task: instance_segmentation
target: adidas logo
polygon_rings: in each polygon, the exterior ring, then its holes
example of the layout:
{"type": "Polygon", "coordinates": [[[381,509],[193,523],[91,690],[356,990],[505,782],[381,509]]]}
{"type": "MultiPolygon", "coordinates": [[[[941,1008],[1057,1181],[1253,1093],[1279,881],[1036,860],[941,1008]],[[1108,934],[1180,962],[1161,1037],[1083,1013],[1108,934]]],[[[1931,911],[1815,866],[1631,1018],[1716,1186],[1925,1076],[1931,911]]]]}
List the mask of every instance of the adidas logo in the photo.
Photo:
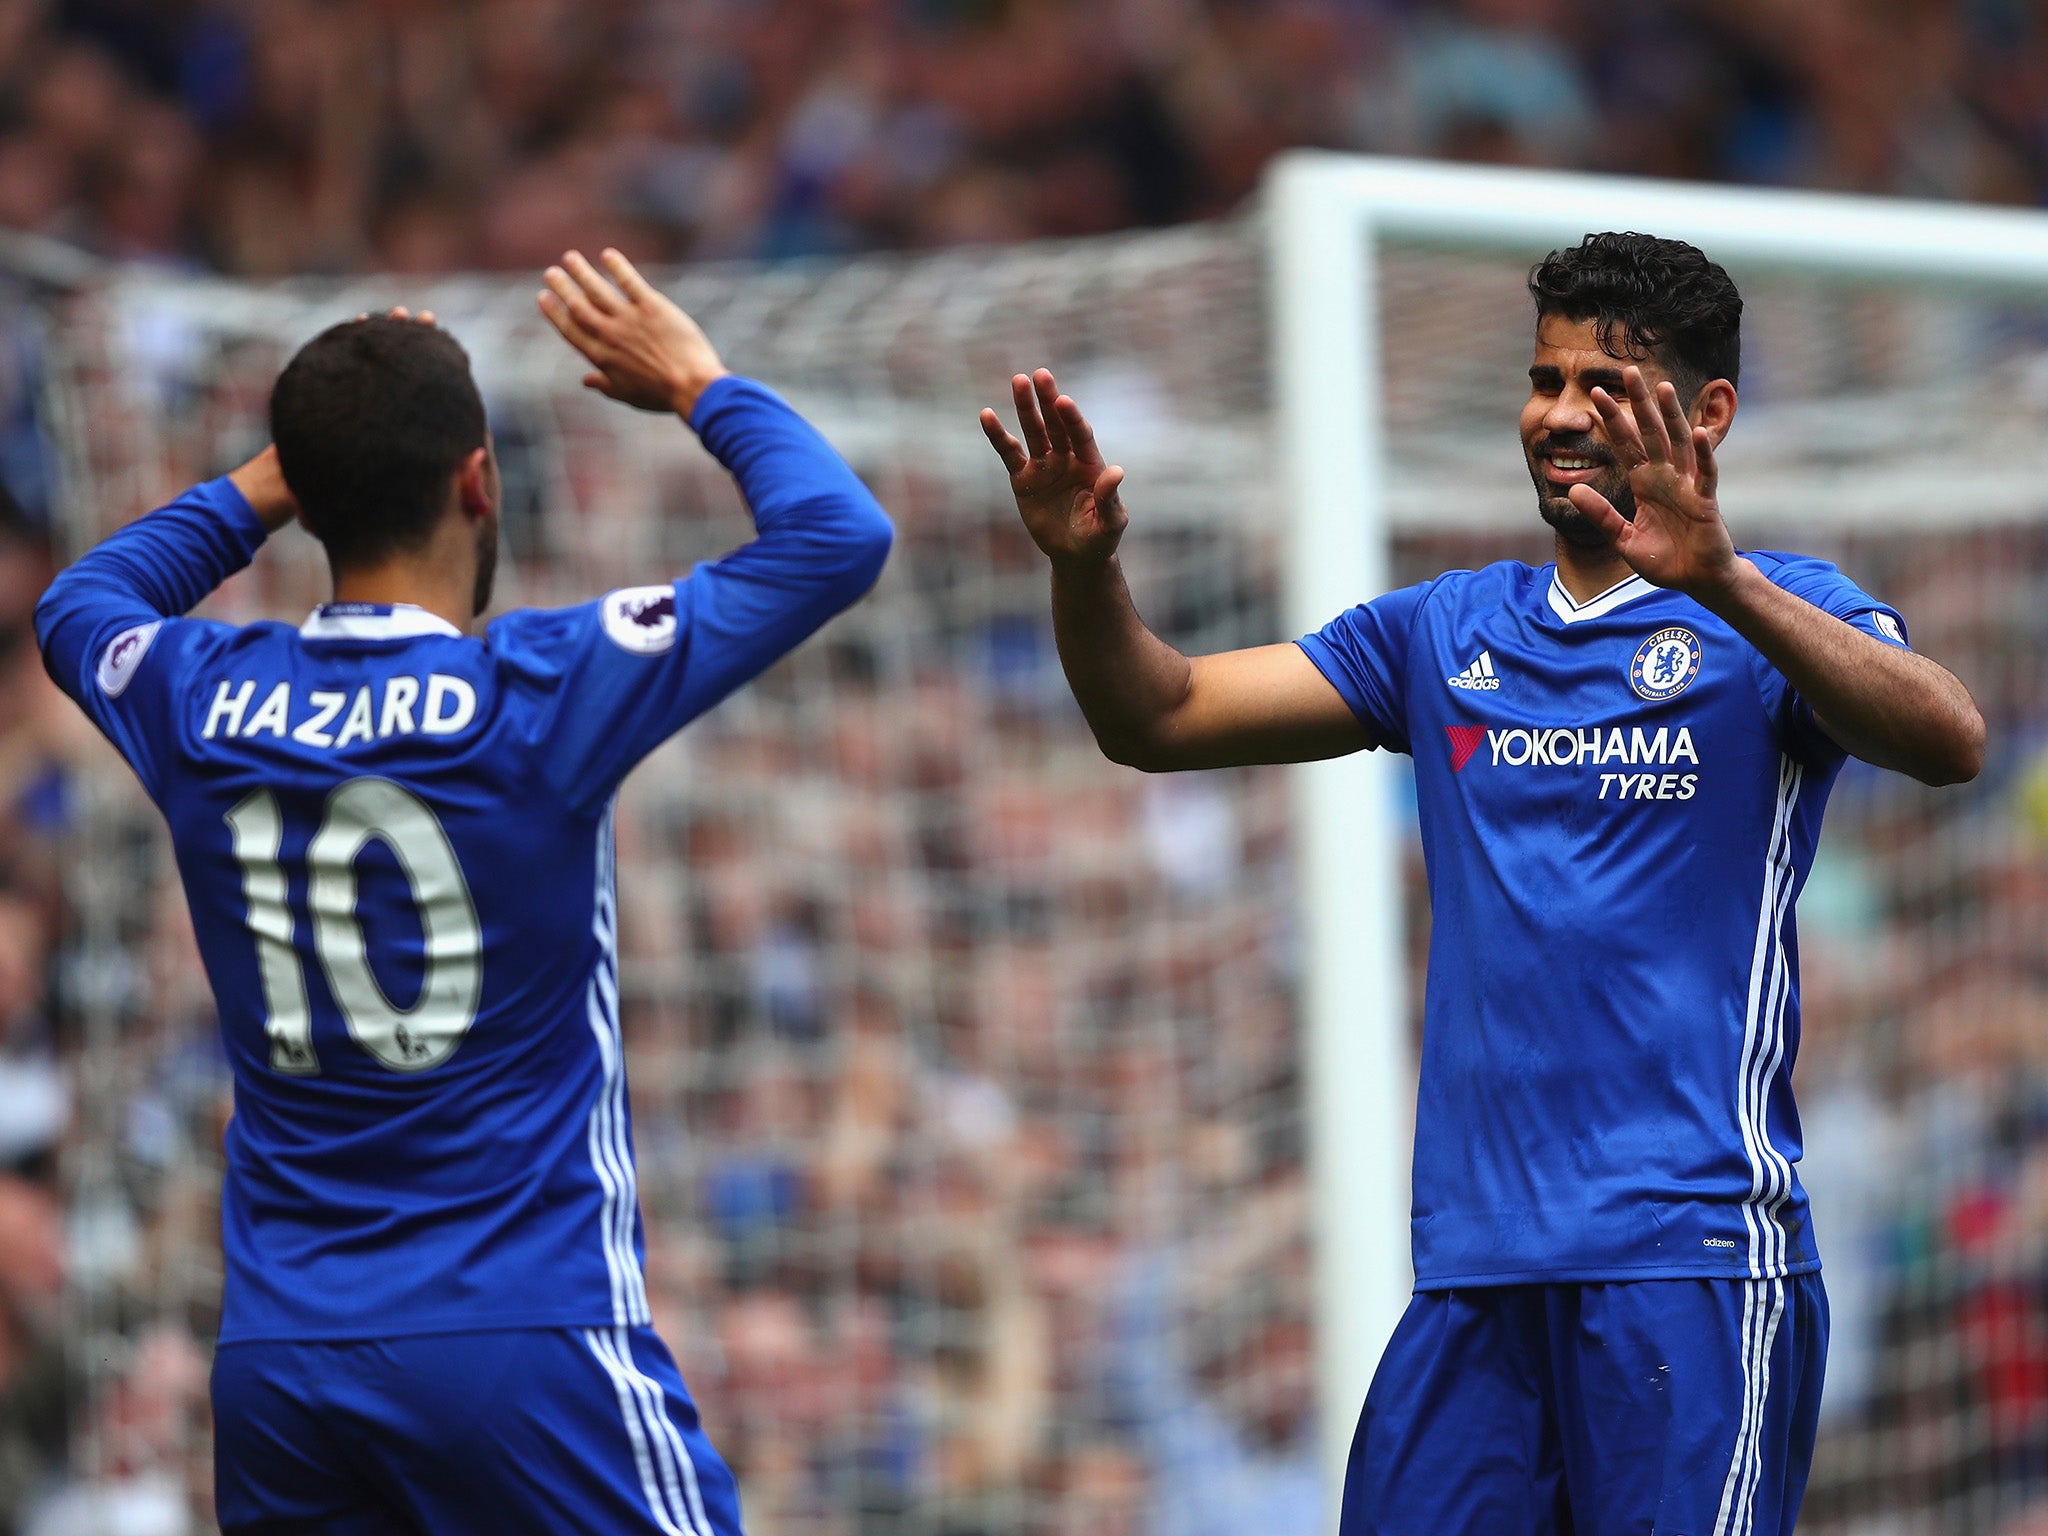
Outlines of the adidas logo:
{"type": "Polygon", "coordinates": [[[1501,685],[1494,668],[1489,651],[1482,651],[1479,657],[1461,672],[1450,676],[1445,680],[1451,688],[1469,691],[1498,691],[1501,685]]]}

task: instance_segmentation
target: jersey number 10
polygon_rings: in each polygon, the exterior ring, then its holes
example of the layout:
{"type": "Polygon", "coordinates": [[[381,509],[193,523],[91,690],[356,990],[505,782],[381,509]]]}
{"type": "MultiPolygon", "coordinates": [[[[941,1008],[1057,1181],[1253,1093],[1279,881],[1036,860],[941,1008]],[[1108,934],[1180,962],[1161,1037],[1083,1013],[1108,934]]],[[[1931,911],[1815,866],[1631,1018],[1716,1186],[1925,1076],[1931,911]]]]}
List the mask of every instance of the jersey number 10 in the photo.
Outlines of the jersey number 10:
{"type": "MultiPolygon", "coordinates": [[[[352,1039],[385,1067],[404,1074],[428,1070],[449,1059],[474,1021],[481,993],[481,929],[466,881],[447,834],[430,808],[410,791],[384,778],[364,777],[347,781],[334,792],[304,855],[314,948],[352,1039]],[[394,1006],[375,978],[357,910],[356,858],[372,838],[387,845],[406,876],[424,938],[425,976],[417,998],[409,1009],[394,1006]]],[[[284,822],[272,792],[257,789],[226,814],[248,907],[247,924],[256,942],[273,1070],[300,1076],[319,1074],[304,972],[294,944],[295,923],[280,855],[284,822]]]]}

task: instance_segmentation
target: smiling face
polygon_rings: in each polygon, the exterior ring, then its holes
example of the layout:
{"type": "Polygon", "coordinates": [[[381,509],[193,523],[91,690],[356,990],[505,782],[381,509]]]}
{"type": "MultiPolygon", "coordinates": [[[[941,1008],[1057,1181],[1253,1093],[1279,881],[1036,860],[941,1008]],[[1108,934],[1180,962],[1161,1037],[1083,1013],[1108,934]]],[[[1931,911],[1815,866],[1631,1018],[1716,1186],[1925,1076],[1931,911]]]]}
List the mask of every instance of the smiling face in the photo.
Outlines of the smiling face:
{"type": "MultiPolygon", "coordinates": [[[[1599,347],[1595,323],[1550,315],[1539,318],[1534,357],[1530,370],[1531,394],[1521,413],[1520,428],[1527,463],[1538,494],[1541,516],[1565,541],[1584,549],[1603,548],[1611,541],[1568,500],[1571,485],[1589,483],[1625,518],[1633,521],[1635,505],[1626,474],[1619,466],[1592,400],[1592,389],[1601,387],[1617,399],[1625,399],[1622,369],[1633,362],[1652,390],[1669,375],[1655,355],[1618,359],[1599,347]]],[[[1690,400],[1690,392],[1681,384],[1680,398],[1690,400]]]]}

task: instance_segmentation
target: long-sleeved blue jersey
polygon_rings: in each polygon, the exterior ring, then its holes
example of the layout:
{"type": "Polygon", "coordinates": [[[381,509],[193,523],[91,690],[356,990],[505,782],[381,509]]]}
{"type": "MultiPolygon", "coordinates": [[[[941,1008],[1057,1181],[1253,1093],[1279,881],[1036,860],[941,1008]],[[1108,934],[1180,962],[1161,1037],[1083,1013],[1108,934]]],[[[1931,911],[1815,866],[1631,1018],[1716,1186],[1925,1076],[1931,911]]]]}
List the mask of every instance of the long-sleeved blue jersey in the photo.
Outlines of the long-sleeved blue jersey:
{"type": "Polygon", "coordinates": [[[825,441],[764,386],[728,377],[704,392],[691,423],[739,483],[758,525],[754,542],[670,585],[628,589],[568,610],[512,612],[475,640],[421,609],[328,604],[297,629],[273,622],[237,627],[179,616],[251,559],[265,532],[229,480],[207,482],[113,536],[58,577],[38,608],[38,630],[49,671],[123,753],[167,818],[236,1081],[222,1213],[227,1276],[221,1340],[333,1339],[482,1329],[643,1325],[649,1322],[620,1031],[611,805],[626,772],[664,739],[785,653],[873,585],[892,541],[887,516],[825,441]]]}
{"type": "MultiPolygon", "coordinates": [[[[1446,575],[1352,610],[1300,644],[1382,746],[1412,754],[1433,912],[1417,1119],[1412,1230],[1417,1288],[1662,1278],[1783,1277],[1819,1267],[1796,1166],[1801,1138],[1790,1083],[1800,1024],[1793,902],[1812,862],[1828,793],[1845,757],[1784,677],[1737,633],[1689,598],[1634,578],[1588,603],[1574,603],[1551,568],[1505,563],[1446,575]]],[[[1751,557],[1773,582],[1888,644],[1906,644],[1900,616],[1820,560],[1760,552],[1751,557]]]]}

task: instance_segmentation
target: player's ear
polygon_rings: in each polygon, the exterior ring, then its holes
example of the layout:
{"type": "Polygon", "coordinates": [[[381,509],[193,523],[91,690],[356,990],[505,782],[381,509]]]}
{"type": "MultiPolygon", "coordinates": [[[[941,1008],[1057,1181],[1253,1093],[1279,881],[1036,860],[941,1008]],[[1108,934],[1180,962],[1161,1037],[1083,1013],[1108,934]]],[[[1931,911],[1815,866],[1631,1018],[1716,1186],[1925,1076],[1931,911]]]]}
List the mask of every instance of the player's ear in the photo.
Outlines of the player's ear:
{"type": "Polygon", "coordinates": [[[472,451],[465,459],[456,474],[457,501],[466,515],[473,518],[487,517],[495,510],[498,499],[498,482],[495,464],[488,444],[472,451]]]}
{"type": "Polygon", "coordinates": [[[1695,396],[1689,414],[1692,424],[1708,432],[1715,447],[1719,447],[1732,425],[1738,406],[1738,396],[1734,385],[1728,379],[1715,379],[1702,386],[1695,396]]]}

